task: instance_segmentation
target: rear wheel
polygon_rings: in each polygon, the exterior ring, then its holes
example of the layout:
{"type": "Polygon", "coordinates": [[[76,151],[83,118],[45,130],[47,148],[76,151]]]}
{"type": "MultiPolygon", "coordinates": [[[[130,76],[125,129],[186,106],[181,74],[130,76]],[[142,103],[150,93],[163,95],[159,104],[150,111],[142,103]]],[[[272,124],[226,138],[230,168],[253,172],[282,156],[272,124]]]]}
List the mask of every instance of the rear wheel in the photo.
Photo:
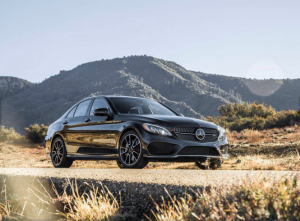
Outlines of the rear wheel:
{"type": "Polygon", "coordinates": [[[56,137],[52,144],[51,153],[51,159],[52,163],[55,168],[70,168],[74,160],[67,158],[67,153],[65,145],[62,138],[60,137],[56,137]]]}
{"type": "Polygon", "coordinates": [[[121,138],[119,144],[118,155],[119,153],[119,158],[117,161],[118,166],[121,168],[143,168],[148,164],[148,160],[147,159],[143,157],[143,149],[141,141],[138,134],[134,131],[127,131],[121,138]]]}

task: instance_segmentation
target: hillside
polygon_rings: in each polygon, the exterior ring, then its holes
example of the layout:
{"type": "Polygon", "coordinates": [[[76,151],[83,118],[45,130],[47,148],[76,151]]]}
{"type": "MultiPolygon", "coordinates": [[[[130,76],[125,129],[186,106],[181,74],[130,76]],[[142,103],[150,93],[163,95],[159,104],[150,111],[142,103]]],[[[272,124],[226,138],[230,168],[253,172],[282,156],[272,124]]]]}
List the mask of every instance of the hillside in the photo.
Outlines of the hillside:
{"type": "Polygon", "coordinates": [[[131,56],[128,57],[97,61],[82,64],[71,70],[63,71],[38,84],[33,84],[21,79],[5,77],[0,77],[0,92],[4,100],[2,115],[4,126],[15,127],[18,131],[22,131],[24,127],[34,123],[49,124],[58,118],[75,103],[86,97],[104,94],[109,95],[126,95],[152,98],[162,102],[179,112],[187,116],[199,118],[218,115],[217,109],[220,105],[245,101],[253,102],[254,101],[263,102],[274,107],[278,110],[298,109],[298,98],[300,94],[300,79],[290,80],[256,80],[201,73],[187,70],[181,66],[173,62],[147,56],[131,56]]]}
{"type": "Polygon", "coordinates": [[[186,115],[199,118],[208,115],[217,115],[217,107],[222,104],[239,101],[236,97],[224,91],[210,83],[200,78],[195,74],[174,63],[151,57],[141,56],[134,56],[130,57],[91,62],[79,66],[69,71],[61,71],[59,75],[53,76],[39,84],[34,85],[22,93],[9,97],[5,102],[3,110],[3,114],[5,115],[4,124],[8,126],[12,126],[21,131],[23,127],[33,123],[41,123],[48,124],[52,122],[60,116],[72,105],[85,97],[96,95],[105,94],[127,95],[153,98],[163,102],[173,108],[177,111],[186,115]]]}
{"type": "Polygon", "coordinates": [[[33,86],[33,83],[29,82],[29,81],[14,77],[0,76],[0,96],[3,100],[6,98],[15,94],[17,94],[27,89],[32,86],[33,86]]]}
{"type": "Polygon", "coordinates": [[[285,79],[281,80],[271,79],[263,80],[249,79],[234,77],[223,76],[221,75],[207,74],[199,72],[194,72],[197,76],[209,82],[213,83],[217,87],[232,94],[238,95],[244,101],[250,102],[257,101],[260,103],[263,102],[268,105],[272,106],[277,110],[286,110],[293,109],[295,110],[299,108],[300,86],[300,79],[285,79]]]}

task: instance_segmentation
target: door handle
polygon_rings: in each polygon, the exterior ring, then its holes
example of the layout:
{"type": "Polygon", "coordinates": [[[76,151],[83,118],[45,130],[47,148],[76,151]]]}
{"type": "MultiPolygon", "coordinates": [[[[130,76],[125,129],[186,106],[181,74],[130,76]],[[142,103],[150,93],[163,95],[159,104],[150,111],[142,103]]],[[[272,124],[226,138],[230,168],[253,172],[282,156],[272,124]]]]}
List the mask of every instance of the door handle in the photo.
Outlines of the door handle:
{"type": "Polygon", "coordinates": [[[64,125],[68,124],[68,121],[64,121],[63,123],[64,125]]]}
{"type": "Polygon", "coordinates": [[[85,122],[90,122],[91,120],[91,118],[87,118],[86,120],[85,118],[85,122]]]}

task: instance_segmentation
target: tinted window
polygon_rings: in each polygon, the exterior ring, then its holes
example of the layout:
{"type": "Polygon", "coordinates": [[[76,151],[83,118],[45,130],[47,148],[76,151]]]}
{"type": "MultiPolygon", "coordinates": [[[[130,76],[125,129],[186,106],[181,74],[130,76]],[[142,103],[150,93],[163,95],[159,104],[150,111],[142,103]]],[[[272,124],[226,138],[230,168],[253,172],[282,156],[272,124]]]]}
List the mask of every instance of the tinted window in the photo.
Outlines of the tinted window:
{"type": "Polygon", "coordinates": [[[154,115],[176,115],[176,114],[164,106],[159,103],[155,101],[141,98],[130,98],[112,97],[110,99],[120,114],[133,114],[154,115]]]}
{"type": "Polygon", "coordinates": [[[75,113],[74,117],[83,116],[85,116],[88,108],[91,101],[92,100],[86,100],[88,101],[81,102],[78,106],[75,113]]]}
{"type": "Polygon", "coordinates": [[[75,106],[69,113],[67,116],[67,118],[72,117],[73,117],[77,106],[75,106]]]}
{"type": "Polygon", "coordinates": [[[107,108],[109,107],[107,103],[104,99],[95,99],[92,106],[90,113],[90,115],[93,115],[94,110],[101,108],[107,108]]]}

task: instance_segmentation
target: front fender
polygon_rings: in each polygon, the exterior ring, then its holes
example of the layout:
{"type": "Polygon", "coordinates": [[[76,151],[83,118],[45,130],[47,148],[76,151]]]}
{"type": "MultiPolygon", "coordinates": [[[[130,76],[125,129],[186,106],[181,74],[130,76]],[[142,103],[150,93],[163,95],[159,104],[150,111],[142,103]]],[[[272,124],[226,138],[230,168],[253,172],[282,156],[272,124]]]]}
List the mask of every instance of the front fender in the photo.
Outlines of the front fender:
{"type": "Polygon", "coordinates": [[[123,134],[130,130],[134,130],[139,136],[141,139],[142,145],[144,149],[145,144],[144,146],[143,136],[141,132],[142,128],[142,125],[136,122],[125,122],[127,123],[123,123],[120,125],[118,127],[119,134],[116,140],[115,139],[116,147],[117,148],[119,147],[119,143],[121,138],[123,134]]]}

